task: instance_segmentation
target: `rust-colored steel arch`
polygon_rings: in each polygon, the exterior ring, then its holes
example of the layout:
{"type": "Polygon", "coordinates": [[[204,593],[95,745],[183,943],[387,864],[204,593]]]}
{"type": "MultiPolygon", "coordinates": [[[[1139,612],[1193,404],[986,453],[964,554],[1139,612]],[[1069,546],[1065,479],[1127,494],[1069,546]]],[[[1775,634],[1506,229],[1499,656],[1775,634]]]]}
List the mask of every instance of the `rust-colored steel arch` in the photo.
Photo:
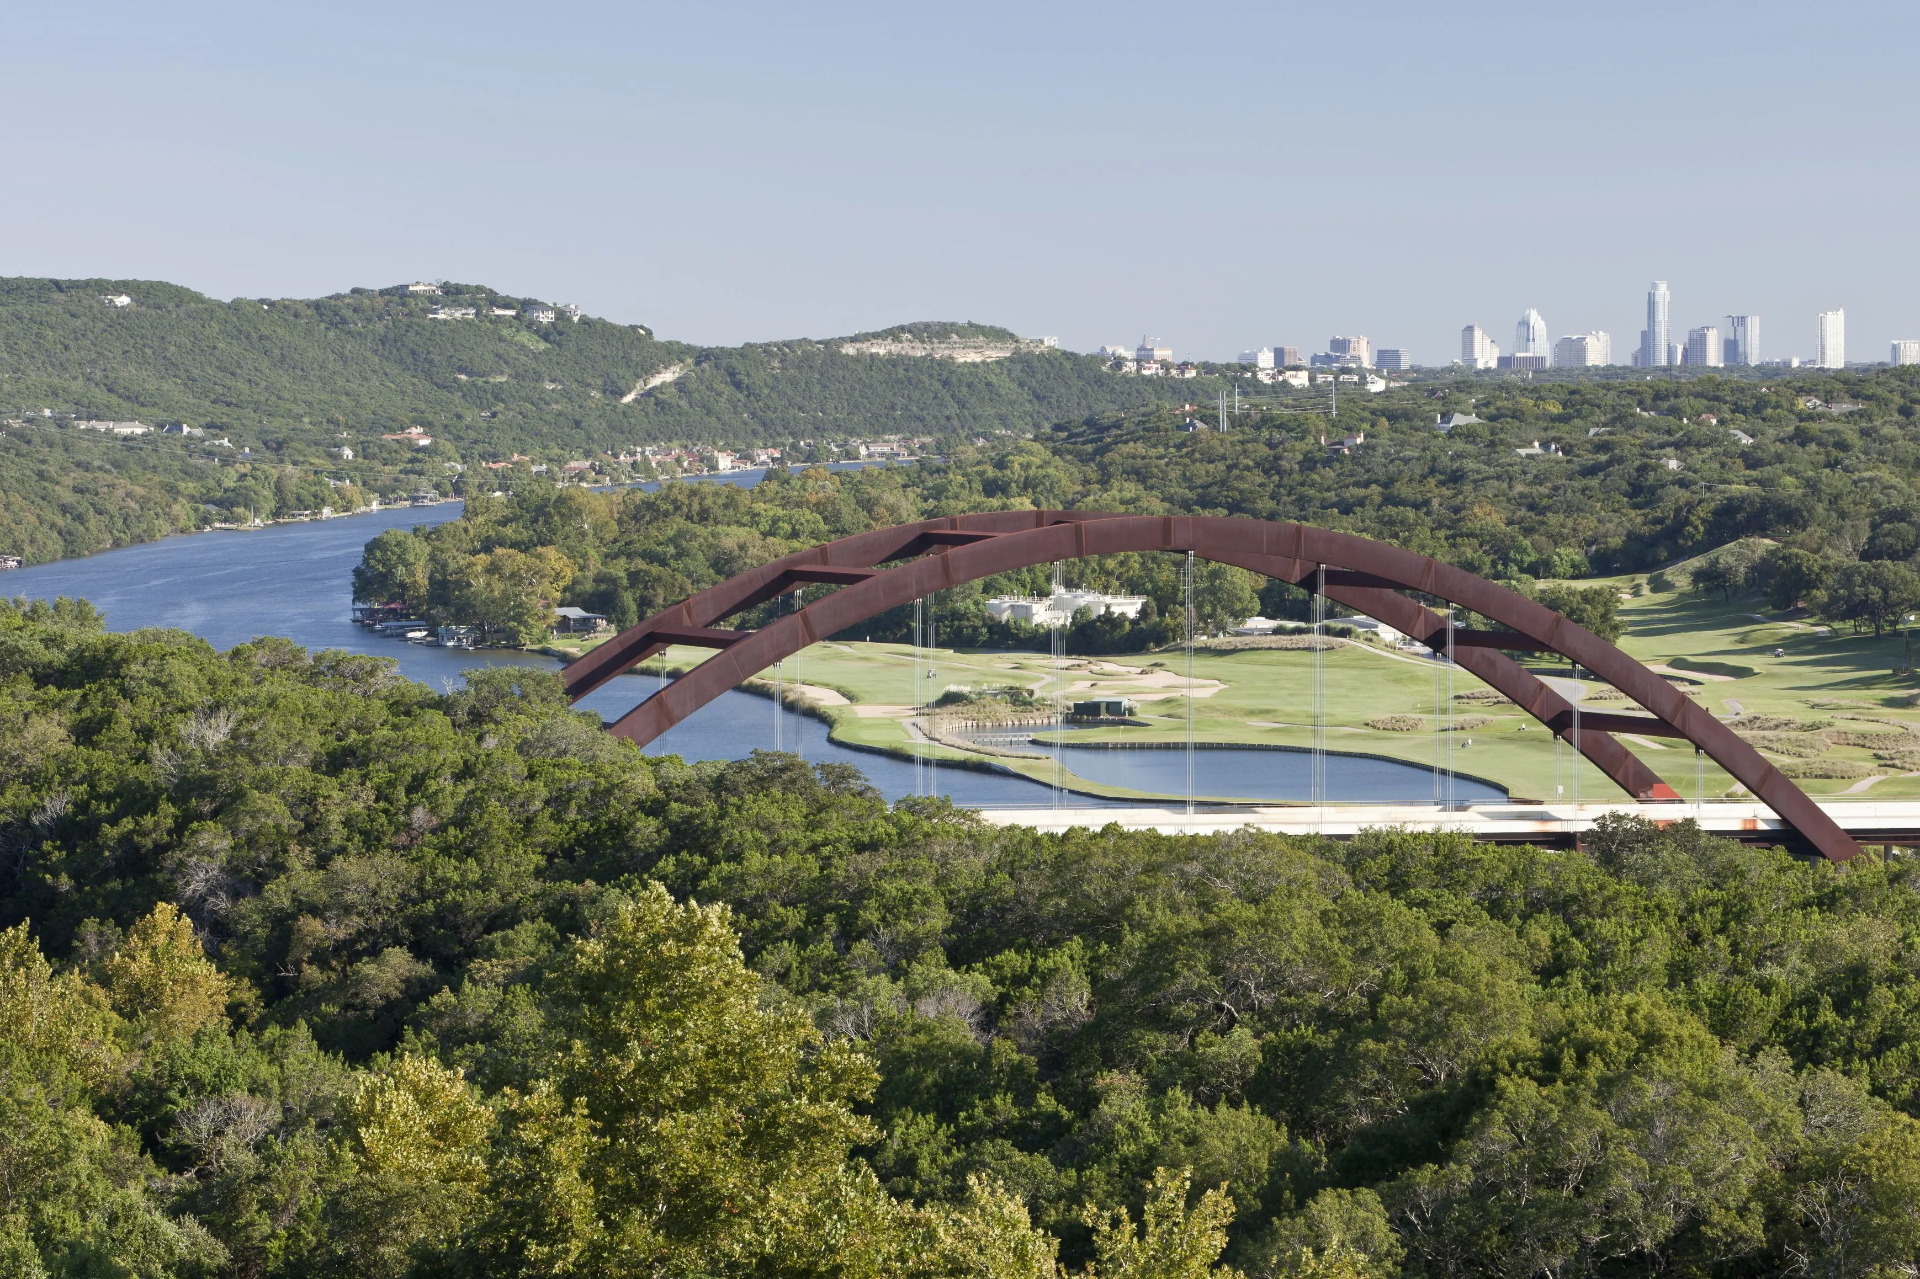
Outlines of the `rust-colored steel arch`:
{"type": "Polygon", "coordinates": [[[722,693],[797,651],[894,607],[967,581],[1052,561],[1126,552],[1187,552],[1292,582],[1378,619],[1440,652],[1448,648],[1448,622],[1401,591],[1413,590],[1462,607],[1509,629],[1502,631],[1452,630],[1454,661],[1498,690],[1588,758],[1627,793],[1643,801],[1675,801],[1679,797],[1613,736],[1620,732],[1684,738],[1705,752],[1829,860],[1846,861],[1859,854],[1858,845],[1801,790],[1724,725],[1659,676],[1599,637],[1534,601],[1467,571],[1370,539],[1297,524],[1239,518],[1130,516],[1095,512],[1030,510],[972,514],[875,530],[795,553],[702,591],[627,630],[564,668],[563,680],[574,701],[672,644],[698,645],[721,651],[614,722],[609,731],[645,745],[722,693]],[[1505,654],[1512,651],[1552,652],[1587,668],[1651,714],[1582,713],[1577,732],[1573,705],[1505,654]],[[728,630],[717,624],[759,604],[813,583],[841,588],[758,630],[728,630]]]}

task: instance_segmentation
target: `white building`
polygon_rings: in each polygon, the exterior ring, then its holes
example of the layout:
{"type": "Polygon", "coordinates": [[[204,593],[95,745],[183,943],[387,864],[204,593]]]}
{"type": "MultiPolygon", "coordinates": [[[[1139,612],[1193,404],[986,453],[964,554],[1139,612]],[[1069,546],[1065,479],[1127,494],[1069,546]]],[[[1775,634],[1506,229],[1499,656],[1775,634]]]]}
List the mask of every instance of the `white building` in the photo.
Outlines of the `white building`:
{"type": "Polygon", "coordinates": [[[490,315],[496,317],[512,317],[518,314],[515,308],[494,306],[489,308],[490,315]]]}
{"type": "Polygon", "coordinates": [[[116,308],[125,308],[131,306],[132,300],[130,296],[123,293],[122,294],[106,295],[100,297],[100,302],[108,306],[116,308]]]}
{"type": "Polygon", "coordinates": [[[1552,364],[1557,367],[1600,367],[1612,364],[1610,335],[1603,331],[1595,331],[1590,333],[1564,336],[1555,343],[1552,364]]]}
{"type": "Polygon", "coordinates": [[[1814,363],[1817,367],[1842,369],[1845,365],[1844,309],[1819,313],[1817,321],[1816,356],[1814,363]]]}
{"type": "Polygon", "coordinates": [[[1470,324],[1464,327],[1461,334],[1461,363],[1472,369],[1492,369],[1498,366],[1499,348],[1489,335],[1477,325],[1470,324]]]}
{"type": "Polygon", "coordinates": [[[1891,344],[1890,362],[1896,365],[1920,364],[1920,340],[1895,340],[1891,344]]]}
{"type": "Polygon", "coordinates": [[[477,312],[476,307],[442,306],[436,306],[430,309],[429,318],[442,320],[471,319],[476,318],[477,312]]]}
{"type": "Polygon", "coordinates": [[[1670,313],[1671,295],[1664,280],[1654,280],[1647,296],[1647,328],[1642,331],[1642,342],[1638,364],[1644,367],[1666,366],[1672,362],[1672,344],[1670,338],[1670,313]]]}
{"type": "Polygon", "coordinates": [[[1275,367],[1275,357],[1273,349],[1269,347],[1264,347],[1254,351],[1244,351],[1240,354],[1238,362],[1244,365],[1251,365],[1258,369],[1271,369],[1275,367]]]}
{"type": "Polygon", "coordinates": [[[1305,389],[1309,387],[1311,374],[1306,369],[1291,369],[1280,372],[1277,376],[1277,380],[1293,387],[1305,389]]]}
{"type": "Polygon", "coordinates": [[[1407,371],[1413,368],[1409,351],[1402,348],[1381,348],[1377,354],[1375,367],[1388,371],[1407,371]]]}
{"type": "Polygon", "coordinates": [[[1334,619],[1329,619],[1329,625],[1346,627],[1376,636],[1382,643],[1391,647],[1397,647],[1406,642],[1406,636],[1396,629],[1370,617],[1354,616],[1334,619]]]}
{"type": "Polygon", "coordinates": [[[1760,363],[1760,317],[1753,315],[1727,315],[1726,320],[1726,331],[1724,341],[1724,363],[1733,366],[1752,366],[1760,363]]]}
{"type": "Polygon", "coordinates": [[[1172,347],[1159,345],[1160,339],[1143,337],[1133,357],[1143,364],[1151,362],[1166,363],[1171,361],[1173,357],[1172,347]]]}
{"type": "Polygon", "coordinates": [[[1551,350],[1547,327],[1538,309],[1529,308],[1516,324],[1515,354],[1538,356],[1551,359],[1551,350]]]}
{"type": "Polygon", "coordinates": [[[1689,366],[1720,367],[1723,361],[1723,352],[1719,328],[1710,325],[1697,327],[1689,331],[1688,337],[1682,356],[1682,363],[1689,366]]]}
{"type": "Polygon", "coordinates": [[[442,291],[436,284],[420,281],[403,286],[406,294],[413,295],[419,294],[432,295],[439,295],[442,291]]]}
{"type": "Polygon", "coordinates": [[[1340,336],[1336,335],[1328,340],[1328,354],[1337,357],[1344,357],[1341,363],[1356,364],[1360,367],[1372,367],[1372,351],[1370,339],[1365,336],[1340,336]]]}
{"type": "Polygon", "coordinates": [[[1061,591],[1045,598],[1010,596],[995,597],[986,603],[989,616],[1001,621],[1019,621],[1030,625],[1044,627],[1069,624],[1075,613],[1084,608],[1096,617],[1111,613],[1132,620],[1138,619],[1147,597],[1114,595],[1088,591],[1061,591]]]}

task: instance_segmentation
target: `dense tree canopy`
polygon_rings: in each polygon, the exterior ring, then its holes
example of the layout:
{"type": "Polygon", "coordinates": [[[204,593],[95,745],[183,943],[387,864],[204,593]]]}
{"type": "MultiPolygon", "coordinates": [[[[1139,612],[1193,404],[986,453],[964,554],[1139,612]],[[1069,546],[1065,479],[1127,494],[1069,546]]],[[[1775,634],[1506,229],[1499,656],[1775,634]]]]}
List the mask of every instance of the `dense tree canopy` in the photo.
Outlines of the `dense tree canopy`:
{"type": "Polygon", "coordinates": [[[1053,1276],[1058,1265],[1134,1275],[1378,1275],[1902,1273],[1920,1258],[1912,1206],[1920,1178],[1920,895],[1905,860],[1828,867],[1631,820],[1611,822],[1584,852],[1474,845],[1452,835],[1378,831],[1346,844],[1244,833],[1210,838],[986,828],[941,804],[884,805],[851,770],[776,755],[698,766],[640,755],[565,708],[550,675],[495,669],[444,695],[394,678],[386,662],[261,640],[223,654],[174,631],[108,635],[83,604],[0,609],[0,1258],[17,1274],[761,1274],[1053,1276]]]}

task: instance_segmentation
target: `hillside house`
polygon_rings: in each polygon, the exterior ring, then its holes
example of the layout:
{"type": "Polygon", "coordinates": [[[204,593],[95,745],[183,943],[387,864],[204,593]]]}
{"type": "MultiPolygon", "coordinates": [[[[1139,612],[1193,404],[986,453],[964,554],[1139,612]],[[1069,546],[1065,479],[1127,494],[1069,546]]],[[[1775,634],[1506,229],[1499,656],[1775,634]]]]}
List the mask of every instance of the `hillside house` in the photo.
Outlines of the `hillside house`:
{"type": "Polygon", "coordinates": [[[556,311],[554,307],[544,304],[534,304],[525,308],[524,314],[527,319],[540,323],[553,323],[556,319],[556,311]]]}
{"type": "Polygon", "coordinates": [[[419,426],[410,426],[401,432],[383,434],[381,438],[386,441],[409,442],[416,447],[424,447],[433,444],[433,437],[429,436],[419,426]]]}
{"type": "Polygon", "coordinates": [[[132,300],[130,296],[123,293],[122,294],[104,295],[99,298],[101,303],[112,308],[126,308],[131,306],[132,300]]]}
{"type": "Polygon", "coordinates": [[[435,284],[423,281],[419,281],[404,286],[404,292],[409,295],[441,295],[441,289],[435,284]]]}

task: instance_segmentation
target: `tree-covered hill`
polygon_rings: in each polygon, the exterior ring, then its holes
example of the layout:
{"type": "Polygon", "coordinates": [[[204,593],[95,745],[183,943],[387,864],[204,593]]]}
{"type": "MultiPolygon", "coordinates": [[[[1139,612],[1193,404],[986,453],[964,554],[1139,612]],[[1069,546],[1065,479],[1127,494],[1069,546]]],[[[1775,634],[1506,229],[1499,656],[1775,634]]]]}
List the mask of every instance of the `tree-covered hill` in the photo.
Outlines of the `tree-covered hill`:
{"type": "MultiPolygon", "coordinates": [[[[1029,350],[992,363],[841,353],[841,341],[798,340],[714,349],[659,339],[647,329],[593,318],[538,320],[526,300],[477,285],[445,284],[438,295],[364,289],[320,299],[212,299],[176,285],[150,281],[6,279],[0,290],[0,551],[38,560],[82,553],[194,525],[200,506],[247,509],[230,491],[249,478],[258,499],[285,466],[349,481],[378,494],[419,487],[448,489],[460,467],[519,454],[550,463],[664,443],[729,446],[837,441],[893,435],[952,437],[1030,432],[1055,422],[1157,404],[1198,393],[1196,383],[1121,378],[1094,358],[1029,350]],[[182,440],[86,438],[55,444],[73,418],[191,425],[207,434],[182,440]],[[433,437],[429,447],[380,439],[411,427],[433,437]],[[474,309],[473,318],[433,319],[435,308],[474,309]]],[[[973,324],[922,323],[867,336],[915,333],[1010,341],[1007,331],[973,324]]]]}
{"type": "MultiPolygon", "coordinates": [[[[599,448],[669,440],[733,445],[896,432],[1027,430],[1104,409],[1166,401],[1177,393],[1163,384],[1111,377],[1096,359],[1057,352],[982,365],[839,354],[840,341],[799,340],[710,349],[656,338],[648,329],[587,317],[541,322],[527,316],[530,299],[504,296],[484,286],[445,284],[437,296],[361,289],[321,299],[211,299],[175,285],[143,281],[11,279],[0,281],[0,407],[15,418],[49,409],[88,418],[155,418],[214,427],[254,444],[307,427],[357,435],[418,424],[472,449],[599,448]],[[435,309],[470,308],[473,318],[434,319],[435,309]],[[635,391],[666,370],[678,375],[649,391],[635,391]],[[117,294],[132,299],[124,308],[101,301],[117,294]]],[[[989,339],[1013,334],[986,326],[934,323],[902,326],[866,338],[917,332],[989,339]]]]}

